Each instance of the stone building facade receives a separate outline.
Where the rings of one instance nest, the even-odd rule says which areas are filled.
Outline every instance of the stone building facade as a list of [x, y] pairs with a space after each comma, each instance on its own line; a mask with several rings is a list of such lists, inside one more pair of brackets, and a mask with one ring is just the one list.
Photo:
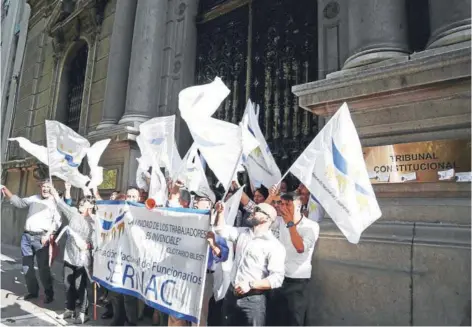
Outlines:
[[[102, 158], [105, 174], [104, 196], [113, 189], [123, 190], [134, 182], [139, 151], [135, 142], [138, 124], [152, 117], [177, 114], [176, 137], [180, 154], [184, 154], [191, 141], [186, 125], [178, 116], [178, 92], [187, 86], [208, 82], [219, 75], [232, 91], [216, 114], [217, 118], [238, 123], [248, 97], [261, 105], [260, 123], [281, 170], [286, 170], [343, 101], [348, 101], [364, 147], [447, 139], [470, 139], [470, 0], [296, 0], [188, 0], [27, 0], [31, 9], [23, 68], [12, 127], [11, 136], [24, 136], [36, 143], [45, 144], [44, 119], [61, 120], [93, 142], [105, 138], [113, 140]], [[384, 216], [366, 231], [359, 245], [348, 244], [329, 218], [322, 223], [320, 240], [314, 257], [313, 286], [308, 320], [311, 324], [332, 325], [458, 325], [465, 317], [464, 308], [470, 304], [470, 183], [377, 184], [375, 189]], [[2, 181], [14, 192], [27, 196], [36, 192], [35, 178], [43, 168], [14, 145], [10, 143], [2, 167]], [[2, 210], [2, 241], [17, 244], [23, 227], [25, 212], [3, 205]]]

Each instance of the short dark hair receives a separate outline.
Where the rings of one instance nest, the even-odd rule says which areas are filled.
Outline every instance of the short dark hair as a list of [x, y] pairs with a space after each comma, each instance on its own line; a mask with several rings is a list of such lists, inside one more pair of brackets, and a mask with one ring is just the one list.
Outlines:
[[181, 188], [179, 192], [180, 192], [180, 199], [190, 204], [191, 200], [191, 195], [189, 191], [187, 189]]
[[258, 192], [262, 195], [263, 195], [265, 199], [267, 199], [269, 195], [269, 191], [268, 190], [265, 186], [262, 185], [254, 191], [255, 192], [253, 193]]
[[136, 190], [136, 191], [140, 192], [140, 189], [136, 186], [129, 186], [127, 189], [127, 191], [132, 190]]
[[297, 194], [293, 192], [289, 192], [291, 193], [286, 193], [281, 195], [280, 197], [282, 200], [289, 201], [294, 201], [299, 200], [300, 196]]

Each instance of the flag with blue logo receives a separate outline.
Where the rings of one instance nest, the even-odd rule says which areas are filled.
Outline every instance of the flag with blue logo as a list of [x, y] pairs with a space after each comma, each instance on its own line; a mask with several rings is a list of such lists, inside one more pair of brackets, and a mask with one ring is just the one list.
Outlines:
[[[78, 134], [67, 126], [59, 122], [46, 120], [45, 123], [46, 127], [47, 147], [35, 144], [23, 137], [11, 138], [8, 141], [17, 141], [20, 147], [35, 157], [44, 164], [49, 165], [49, 171], [51, 176], [57, 176], [77, 188], [85, 189], [96, 187], [103, 182], [103, 168], [99, 165], [99, 161], [102, 155], [109, 143], [111, 139], [101, 140], [91, 146], [87, 139]], [[82, 174], [78, 169], [86, 154], [90, 170], [90, 177]]]
[[50, 175], [56, 176], [70, 183], [75, 187], [83, 189], [90, 180], [89, 177], [81, 174], [78, 169], [83, 159], [87, 154], [90, 147], [89, 141], [85, 138], [77, 133], [67, 126], [57, 121], [45, 120], [46, 129], [47, 145], [48, 163]]
[[358, 243], [362, 232], [381, 216], [381, 212], [367, 172], [360, 141], [355, 127], [350, 115], [348, 106], [345, 102], [290, 168], [290, 172], [298, 178], [310, 191], [312, 195], [316, 198], [346, 237], [350, 243]]

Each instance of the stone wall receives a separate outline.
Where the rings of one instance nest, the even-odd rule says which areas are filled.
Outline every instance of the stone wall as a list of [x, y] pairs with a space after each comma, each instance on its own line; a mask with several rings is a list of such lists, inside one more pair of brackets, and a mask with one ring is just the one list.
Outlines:
[[[63, 56], [67, 54], [66, 49], [71, 48], [76, 40], [70, 39], [62, 52], [55, 48], [54, 39], [47, 30], [53, 19], [54, 8], [49, 8], [43, 3], [30, 0], [32, 7], [26, 43], [24, 61], [19, 84], [18, 100], [14, 117], [11, 137], [25, 137], [38, 144], [46, 145], [45, 127], [44, 123], [46, 119], [54, 119], [57, 103], [56, 99], [60, 86], [59, 82], [65, 60]], [[102, 109], [107, 73], [109, 43], [112, 33], [116, 0], [109, 0], [106, 5], [103, 12], [103, 20], [98, 32], [96, 40], [88, 39], [94, 43], [89, 48], [89, 57], [90, 61], [88, 75], [93, 77], [87, 79], [85, 89], [90, 89], [90, 100], [85, 99], [82, 106], [82, 117], [88, 121], [83, 122], [83, 132], [94, 130], [100, 121], [102, 114]], [[10, 156], [18, 160], [4, 163], [3, 183], [13, 192], [21, 196], [28, 196], [38, 193], [37, 181], [33, 176], [33, 171], [35, 167], [34, 161], [26, 160], [30, 155], [16, 147], [10, 145]], [[26, 211], [13, 208], [5, 201], [2, 205], [2, 242], [18, 245], [21, 237], [26, 216]], [[63, 189], [63, 182], [59, 181], [55, 184], [59, 189]]]

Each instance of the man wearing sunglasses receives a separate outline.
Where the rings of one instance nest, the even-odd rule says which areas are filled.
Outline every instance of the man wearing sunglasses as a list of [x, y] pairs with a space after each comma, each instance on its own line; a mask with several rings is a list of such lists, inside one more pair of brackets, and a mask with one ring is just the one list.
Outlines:
[[282, 285], [284, 274], [285, 250], [281, 243], [277, 240], [270, 230], [271, 225], [277, 216], [275, 208], [266, 203], [261, 203], [255, 206], [253, 211], [247, 222], [251, 227], [238, 228], [225, 225], [223, 214], [224, 210], [223, 203], [219, 202], [216, 207], [217, 214], [215, 231], [224, 238], [236, 244], [235, 257], [231, 274], [231, 283], [224, 299], [222, 312], [223, 316], [222, 324], [228, 326], [264, 326], [266, 319], [266, 297], [268, 290], [277, 288]]

